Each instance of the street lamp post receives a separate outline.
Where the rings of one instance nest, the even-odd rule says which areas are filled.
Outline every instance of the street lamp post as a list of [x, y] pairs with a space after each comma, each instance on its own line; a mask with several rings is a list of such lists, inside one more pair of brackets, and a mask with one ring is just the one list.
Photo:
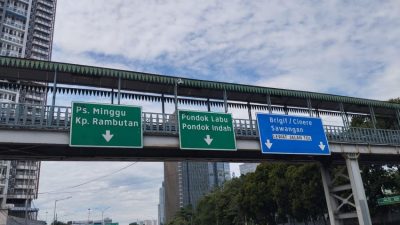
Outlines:
[[57, 202], [59, 201], [66, 200], [72, 198], [72, 196], [71, 196], [64, 198], [60, 199], [56, 199], [54, 203], [54, 214], [53, 221], [53, 225], [55, 225], [56, 219], [56, 212]]
[[111, 207], [108, 207], [106, 208], [102, 210], [101, 209], [102, 215], [102, 225], [106, 225], [104, 223], [104, 212]]
[[90, 224], [90, 213], [91, 209], [89, 207], [88, 212], [88, 225]]

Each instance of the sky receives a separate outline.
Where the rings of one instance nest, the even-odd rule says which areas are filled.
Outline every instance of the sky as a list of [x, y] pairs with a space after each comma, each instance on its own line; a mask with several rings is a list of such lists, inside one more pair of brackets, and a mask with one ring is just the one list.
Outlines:
[[[285, 1], [280, 0], [260, 1], [249, 1], [233, 0], [229, 1], [207, 0], [199, 1], [137, 0], [58, 0], [54, 39], [53, 61], [92, 65], [201, 79], [232, 82], [272, 87], [311, 91], [383, 100], [400, 96], [399, 86], [400, 82], [400, 2], [396, 0], [329, 0], [325, 1], [307, 0]], [[163, 173], [162, 163], [157, 162], [151, 163], [138, 162], [117, 173], [75, 188], [74, 186], [128, 166], [130, 162], [42, 162], [39, 197], [35, 203], [40, 209], [39, 218], [48, 220], [53, 216], [54, 200], [71, 196], [72, 198], [58, 202], [57, 210], [59, 220], [87, 220], [90, 207], [91, 219], [101, 218], [101, 210], [109, 208], [103, 213], [124, 225], [139, 219], [157, 219], [158, 189], [161, 184]]]

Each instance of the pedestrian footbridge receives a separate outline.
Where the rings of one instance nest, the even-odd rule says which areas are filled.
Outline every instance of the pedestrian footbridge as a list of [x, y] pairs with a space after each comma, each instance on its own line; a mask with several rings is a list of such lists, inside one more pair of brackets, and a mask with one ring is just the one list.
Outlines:
[[[143, 149], [120, 149], [88, 148], [69, 148], [71, 116], [71, 107], [59, 106], [47, 106], [11, 103], [2, 103], [0, 107], [0, 142], [2, 146], [0, 153], [3, 158], [45, 160], [137, 160], [158, 161], [183, 159], [221, 161], [234, 161], [287, 160], [298, 161], [327, 160], [327, 156], [315, 156], [265, 155], [261, 154], [256, 121], [247, 119], [232, 119], [237, 142], [237, 152], [215, 152], [209, 151], [179, 150], [179, 140], [177, 128], [177, 122], [174, 115], [169, 114], [142, 112], [142, 118], [144, 141]], [[324, 130], [329, 142], [332, 155], [330, 160], [341, 159], [341, 155], [345, 153], [351, 153], [360, 154], [361, 160], [386, 163], [400, 156], [400, 130], [393, 130], [332, 126], [325, 125]]]
[[[331, 225], [343, 224], [343, 220], [356, 218], [361, 225], [371, 225], [370, 215], [358, 163], [378, 163], [383, 164], [400, 162], [400, 105], [390, 102], [311, 92], [290, 90], [179, 77], [56, 62], [50, 62], [4, 57], [0, 57], [0, 90], [6, 90], [8, 99], [0, 103], [0, 155], [2, 159], [63, 160], [104, 160], [133, 161], [202, 160], [215, 161], [255, 161], [320, 162], [321, 172]], [[143, 145], [139, 148], [70, 147], [71, 106], [57, 103], [57, 94], [65, 96], [96, 99], [114, 104], [137, 102], [149, 104], [160, 110], [142, 112], [138, 117], [142, 121]], [[255, 112], [265, 112], [273, 114], [304, 116], [322, 119], [331, 154], [323, 155], [262, 154], [256, 122], [254, 116]], [[175, 113], [166, 113], [168, 106], [174, 108], [173, 112], [183, 109], [200, 108], [205, 112], [218, 111], [233, 113], [233, 127], [237, 151], [181, 150], [179, 142], [179, 129]], [[329, 167], [336, 164], [346, 165], [347, 171], [343, 170], [332, 172]], [[348, 184], [335, 186], [335, 175], [347, 179]], [[36, 104], [39, 96], [48, 96], [49, 105]], [[235, 112], [245, 110], [246, 119], [235, 118]], [[106, 130], [105, 139], [110, 140], [112, 134]], [[206, 142], [211, 143], [211, 138], [207, 136]], [[330, 121], [340, 121], [339, 125]], [[18, 93], [13, 97], [9, 93]], [[321, 150], [324, 146], [321, 141]]]

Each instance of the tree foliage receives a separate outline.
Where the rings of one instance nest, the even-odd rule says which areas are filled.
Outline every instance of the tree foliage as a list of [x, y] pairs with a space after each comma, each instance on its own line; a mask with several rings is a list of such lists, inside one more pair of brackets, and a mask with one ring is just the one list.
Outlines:
[[321, 219], [326, 211], [326, 205], [323, 192], [318, 165], [314, 164], [292, 165], [281, 163], [270, 164], [264, 163], [259, 165], [255, 173], [251, 173], [229, 181], [221, 188], [216, 189], [201, 199], [198, 204], [194, 213], [189, 208], [183, 208], [169, 224], [172, 225], [207, 225], [211, 224], [222, 225], [237, 225], [241, 224], [256, 225], [273, 225], [286, 222], [290, 219], [300, 221], [312, 221], [317, 219]]
[[[371, 164], [361, 165], [362, 177], [370, 211], [371, 216], [385, 216], [388, 211], [393, 210], [397, 210], [400, 208], [397, 206], [378, 206], [377, 200], [384, 197], [388, 195], [395, 195], [400, 194], [400, 174], [398, 165], [393, 165]], [[394, 117], [376, 117], [376, 127], [382, 129], [399, 129], [397, 119]], [[367, 118], [357, 117], [352, 119], [351, 126], [353, 127], [374, 128], [371, 119]], [[400, 98], [395, 98], [387, 101], [393, 103], [400, 104]]]

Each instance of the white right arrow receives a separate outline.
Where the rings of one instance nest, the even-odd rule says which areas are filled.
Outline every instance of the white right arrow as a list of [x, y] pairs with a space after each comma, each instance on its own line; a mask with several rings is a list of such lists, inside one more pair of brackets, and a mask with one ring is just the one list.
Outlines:
[[272, 145], [272, 144], [268, 138], [266, 142], [267, 143], [265, 143], [268, 149], [271, 149]]
[[206, 135], [206, 138], [204, 138], [205, 141], [209, 146], [213, 140], [210, 136], [211, 135]]
[[112, 139], [114, 135], [113, 136], [110, 132], [110, 130], [106, 130], [106, 134], [102, 134], [103, 138], [107, 141], [105, 142], [108, 142]]
[[318, 145], [321, 150], [324, 151], [324, 150], [326, 146], [322, 143], [324, 142], [320, 142], [320, 144]]

